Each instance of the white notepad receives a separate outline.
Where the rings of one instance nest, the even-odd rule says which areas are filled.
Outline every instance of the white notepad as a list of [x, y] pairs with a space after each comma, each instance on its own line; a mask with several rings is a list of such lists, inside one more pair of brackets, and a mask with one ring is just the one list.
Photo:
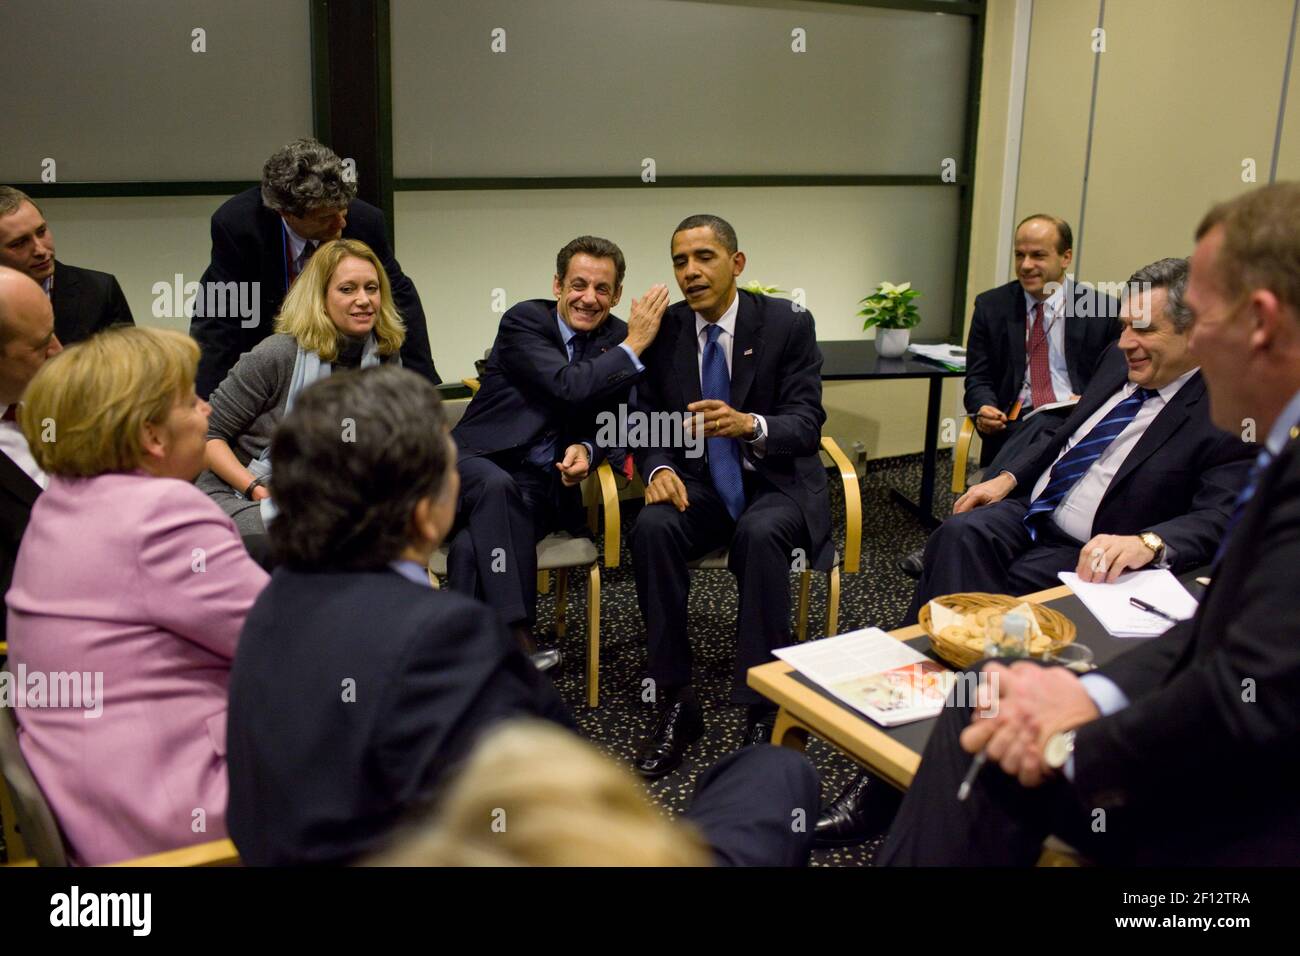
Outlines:
[[1155, 637], [1172, 627], [1172, 622], [1131, 605], [1130, 598], [1136, 597], [1180, 620], [1191, 619], [1197, 608], [1197, 602], [1169, 570], [1141, 570], [1121, 575], [1114, 583], [1091, 583], [1082, 581], [1075, 572], [1060, 572], [1059, 577], [1074, 593], [1112, 636], [1124, 638]]

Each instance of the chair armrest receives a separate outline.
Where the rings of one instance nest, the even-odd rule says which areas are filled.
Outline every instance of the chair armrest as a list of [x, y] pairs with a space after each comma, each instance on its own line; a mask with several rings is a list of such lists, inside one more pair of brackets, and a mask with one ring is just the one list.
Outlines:
[[953, 468], [951, 486], [952, 492], [957, 495], [963, 494], [966, 489], [968, 462], [972, 444], [976, 431], [973, 417], [967, 414], [963, 419], [959, 434], [953, 450]]
[[831, 458], [838, 470], [843, 483], [845, 504], [846, 520], [845, 549], [843, 566], [845, 573], [854, 573], [859, 570], [862, 532], [862, 504], [860, 486], [856, 469], [833, 438], [821, 436], [821, 448]]
[[472, 377], [468, 378], [463, 378], [461, 381], [463, 385], [470, 389], [471, 393], [477, 393], [481, 385], [480, 380], [476, 377]]
[[234, 866], [241, 865], [237, 849], [230, 839], [219, 840], [136, 858], [111, 864], [115, 867], [188, 867], [211, 866]]
[[[609, 568], [619, 567], [621, 542], [621, 520], [618, 490], [613, 471], [607, 459], [600, 464], [593, 475], [588, 476], [586, 483], [596, 482], [594, 487], [584, 484], [584, 498], [595, 497], [598, 491], [599, 499], [588, 506], [588, 523], [593, 534], [599, 530], [599, 509], [603, 509], [604, 521], [604, 565]], [[591, 494], [585, 493], [591, 487]]]

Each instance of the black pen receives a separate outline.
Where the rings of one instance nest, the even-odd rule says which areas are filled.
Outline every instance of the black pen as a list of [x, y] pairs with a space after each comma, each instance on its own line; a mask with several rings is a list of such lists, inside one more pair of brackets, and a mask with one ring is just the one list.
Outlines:
[[1131, 597], [1129, 601], [1131, 605], [1148, 613], [1157, 616], [1174, 623], [1179, 623], [1179, 620], [1166, 612], [1136, 597]]

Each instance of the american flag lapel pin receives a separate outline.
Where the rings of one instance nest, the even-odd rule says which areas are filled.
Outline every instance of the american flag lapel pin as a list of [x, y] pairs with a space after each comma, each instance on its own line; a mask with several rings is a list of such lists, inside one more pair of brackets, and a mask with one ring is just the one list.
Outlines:
[[743, 352], [743, 356], [749, 356], [753, 354], [753, 349], [749, 348]]

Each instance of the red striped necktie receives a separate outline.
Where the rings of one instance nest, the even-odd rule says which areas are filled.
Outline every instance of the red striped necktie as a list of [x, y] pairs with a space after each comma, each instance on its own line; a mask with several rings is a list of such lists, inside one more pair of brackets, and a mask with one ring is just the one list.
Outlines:
[[1031, 403], [1036, 408], [1055, 402], [1056, 397], [1051, 378], [1048, 343], [1045, 326], [1043, 302], [1037, 302], [1034, 307], [1034, 317], [1029, 339], [1029, 360], [1031, 391]]

